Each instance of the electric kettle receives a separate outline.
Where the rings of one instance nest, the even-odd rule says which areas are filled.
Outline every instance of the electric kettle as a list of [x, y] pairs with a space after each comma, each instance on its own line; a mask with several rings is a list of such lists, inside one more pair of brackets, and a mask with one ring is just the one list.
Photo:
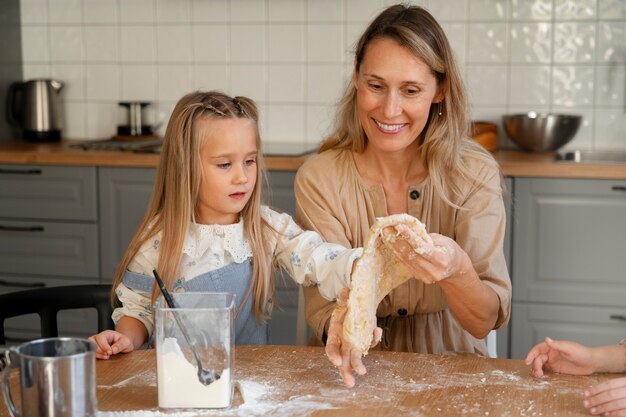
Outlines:
[[7, 121], [12, 125], [22, 130], [24, 140], [34, 142], [46, 142], [57, 141], [61, 140], [62, 121], [59, 94], [64, 85], [61, 81], [49, 79], [36, 79], [23, 82], [14, 82], [9, 86], [7, 100]]

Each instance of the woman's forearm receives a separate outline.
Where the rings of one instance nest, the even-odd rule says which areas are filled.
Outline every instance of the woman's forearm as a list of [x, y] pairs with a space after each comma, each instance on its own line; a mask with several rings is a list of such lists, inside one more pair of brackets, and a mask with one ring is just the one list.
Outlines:
[[592, 355], [596, 364], [596, 372], [610, 372], [621, 373], [626, 372], [626, 345], [622, 344], [617, 345], [609, 345], [592, 348]]
[[485, 337], [493, 328], [497, 320], [500, 301], [495, 291], [481, 281], [472, 264], [470, 258], [466, 256], [462, 266], [457, 273], [439, 282], [444, 292], [451, 311], [462, 327], [475, 337], [481, 339]]

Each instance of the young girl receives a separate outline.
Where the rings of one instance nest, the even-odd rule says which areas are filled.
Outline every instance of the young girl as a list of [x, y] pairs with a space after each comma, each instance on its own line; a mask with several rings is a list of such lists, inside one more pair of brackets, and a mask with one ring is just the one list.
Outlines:
[[153, 196], [146, 215], [132, 239], [116, 273], [113, 285], [115, 295], [123, 305], [112, 313], [117, 330], [102, 332], [91, 337], [98, 347], [96, 356], [101, 359], [139, 348], [148, 340], [153, 330], [152, 306], [157, 294], [152, 271], [156, 269], [171, 291], [196, 291], [233, 292], [237, 294], [235, 338], [237, 344], [266, 344], [270, 342], [268, 320], [272, 312], [274, 291], [273, 266], [277, 264], [285, 268], [295, 281], [304, 285], [317, 285], [324, 296], [332, 300], [349, 282], [353, 262], [361, 253], [361, 249], [348, 250], [339, 245], [324, 243], [317, 233], [302, 230], [289, 215], [276, 212], [261, 204], [261, 177], [263, 172], [257, 109], [253, 101], [244, 97], [230, 97], [220, 92], [196, 92], [184, 96], [175, 106], [165, 133]]

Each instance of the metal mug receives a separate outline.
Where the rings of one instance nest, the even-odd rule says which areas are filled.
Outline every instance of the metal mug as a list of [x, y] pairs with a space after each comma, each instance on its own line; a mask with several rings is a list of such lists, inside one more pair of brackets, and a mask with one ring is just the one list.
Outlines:
[[[3, 372], [3, 391], [6, 404], [12, 417], [73, 417], [78, 416], [95, 417], [97, 413], [97, 405], [95, 375], [95, 344], [86, 339], [74, 338], [48, 338], [34, 340], [8, 349], [6, 356], [7, 365]], [[21, 406], [21, 415], [17, 409], [11, 395], [9, 374], [12, 367], [19, 369]]]

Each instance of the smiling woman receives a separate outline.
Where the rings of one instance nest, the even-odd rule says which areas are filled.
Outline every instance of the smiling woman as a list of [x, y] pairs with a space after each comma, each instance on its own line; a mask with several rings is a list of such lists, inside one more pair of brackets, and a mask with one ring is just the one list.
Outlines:
[[[505, 219], [500, 170], [491, 155], [468, 137], [468, 110], [465, 91], [450, 45], [441, 27], [425, 9], [415, 6], [394, 5], [386, 9], [370, 24], [357, 43], [353, 76], [338, 107], [334, 132], [323, 142], [319, 154], [309, 159], [298, 171], [295, 184], [297, 219], [304, 227], [320, 232], [326, 240], [352, 247], [364, 246], [368, 232], [377, 218], [406, 212], [424, 222], [435, 246], [440, 248], [446, 256], [428, 256], [412, 246], [411, 240], [399, 239], [393, 249], [413, 276], [390, 293], [377, 305], [377, 325], [384, 330], [379, 349], [429, 353], [462, 352], [486, 354], [484, 338], [491, 330], [507, 323], [510, 312], [511, 286], [503, 254]], [[305, 315], [320, 341], [328, 339], [327, 351], [332, 362], [337, 363], [345, 384], [354, 385], [353, 370], [362, 375], [361, 352], [342, 342], [342, 335], [329, 328], [335, 304], [321, 299], [315, 288], [305, 288]]]

